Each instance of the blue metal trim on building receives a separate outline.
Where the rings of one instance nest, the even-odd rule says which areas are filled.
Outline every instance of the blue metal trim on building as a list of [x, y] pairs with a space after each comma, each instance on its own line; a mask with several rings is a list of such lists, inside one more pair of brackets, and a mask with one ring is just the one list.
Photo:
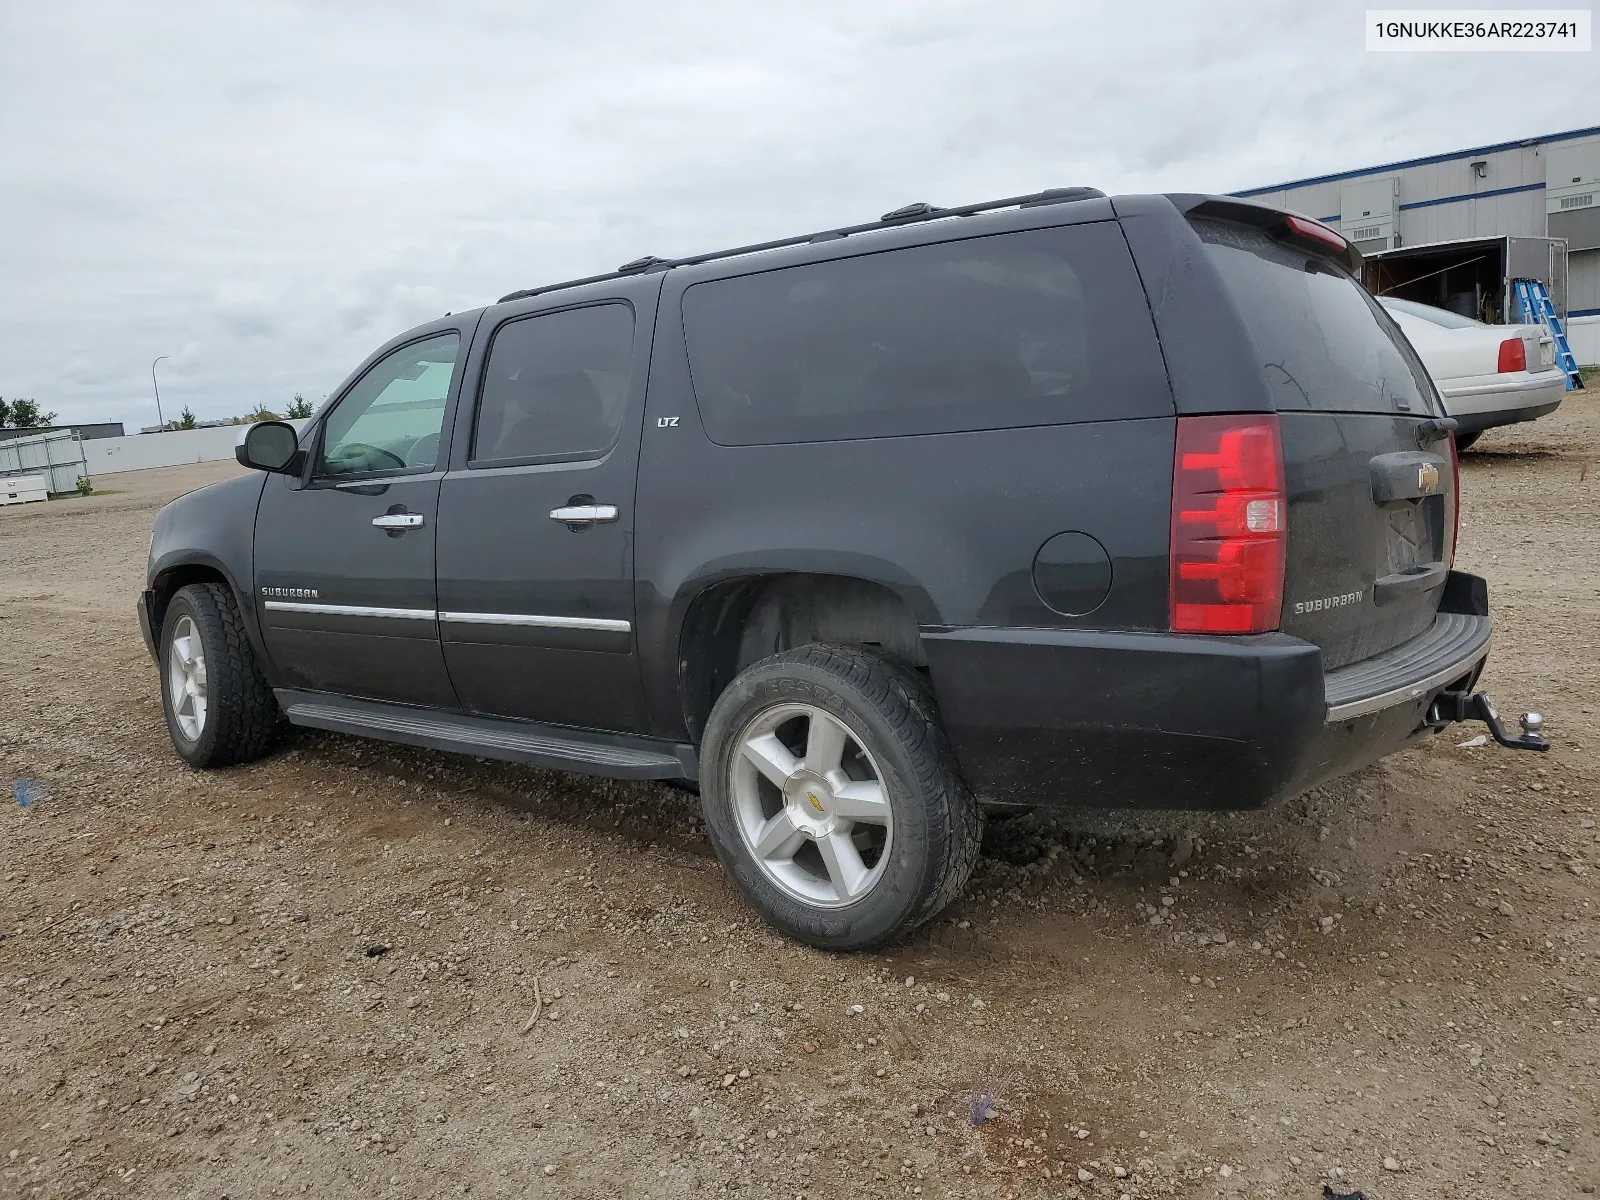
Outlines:
[[1600, 316], [1600, 308], [1591, 308], [1593, 309], [1569, 310], [1567, 316], [1569, 320], [1575, 317]]
[[1280, 184], [1234, 192], [1230, 195], [1243, 198], [1318, 184], [1340, 181], [1409, 168], [1425, 166], [1535, 145], [1556, 142], [1600, 134], [1599, 126], [1468, 149], [1361, 169], [1302, 179]]
[[[1397, 210], [1404, 211], [1487, 198], [1503, 195], [1546, 189], [1546, 183], [1536, 183], [1504, 188], [1487, 190], [1475, 193], [1470, 193], [1400, 204]], [[1342, 219], [1340, 215], [1316, 218], [1324, 224], [1338, 225]]]
[[1439, 198], [1399, 204], [1399, 209], [1403, 211], [1490, 197], [1536, 190], [1545, 190], [1546, 183], [1536, 183]]

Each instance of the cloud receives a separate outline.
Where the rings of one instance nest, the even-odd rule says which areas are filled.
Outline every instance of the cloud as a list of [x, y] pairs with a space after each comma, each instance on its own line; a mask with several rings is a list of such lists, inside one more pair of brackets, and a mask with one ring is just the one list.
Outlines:
[[485, 303], [513, 289], [609, 269], [644, 253], [676, 255], [866, 219], [911, 200], [954, 203], [1085, 182], [1113, 191], [1231, 189], [1598, 122], [1591, 55], [1550, 55], [1535, 61], [1547, 118], [1498, 102], [1483, 80], [1528, 75], [1530, 59], [1365, 53], [1361, 8], [1349, 3], [1132, 3], [1093, 7], [1052, 0], [816, 0], [796, 6], [684, 0], [672, 4], [354, 0], [343, 4], [60, 1], [0, 6], [0, 109], [7, 129], [0, 170], [0, 393], [33, 395], [65, 416], [151, 421], [150, 360], [197, 346], [191, 357], [162, 364], [163, 406], [215, 417], [327, 392], [376, 346], [414, 322]]

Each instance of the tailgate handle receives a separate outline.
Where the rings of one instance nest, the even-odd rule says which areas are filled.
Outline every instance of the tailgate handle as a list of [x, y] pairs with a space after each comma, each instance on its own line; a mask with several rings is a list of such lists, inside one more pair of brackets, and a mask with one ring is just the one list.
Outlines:
[[1373, 500], [1380, 504], [1402, 500], [1413, 500], [1442, 493], [1448, 477], [1446, 460], [1439, 455], [1424, 451], [1398, 451], [1375, 456], [1370, 463], [1371, 484]]
[[1449, 573], [1448, 567], [1442, 561], [1420, 565], [1410, 570], [1381, 577], [1373, 583], [1373, 602], [1378, 607], [1443, 586]]

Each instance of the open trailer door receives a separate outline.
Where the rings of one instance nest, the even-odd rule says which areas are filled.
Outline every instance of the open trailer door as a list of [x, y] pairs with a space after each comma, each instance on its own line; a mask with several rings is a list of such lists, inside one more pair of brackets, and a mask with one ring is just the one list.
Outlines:
[[1537, 280], [1544, 285], [1559, 318], [1565, 320], [1567, 313], [1567, 243], [1563, 238], [1507, 237], [1507, 285], [1511, 295], [1505, 310], [1508, 324], [1531, 319], [1517, 309], [1514, 285], [1515, 280]]
[[1547, 288], [1560, 316], [1567, 312], [1566, 244], [1563, 239], [1543, 237], [1496, 237], [1440, 242], [1375, 252], [1364, 256], [1362, 282], [1373, 295], [1407, 300], [1443, 309], [1490, 324], [1516, 324], [1524, 319], [1518, 310], [1514, 285], [1516, 279], [1537, 279]]

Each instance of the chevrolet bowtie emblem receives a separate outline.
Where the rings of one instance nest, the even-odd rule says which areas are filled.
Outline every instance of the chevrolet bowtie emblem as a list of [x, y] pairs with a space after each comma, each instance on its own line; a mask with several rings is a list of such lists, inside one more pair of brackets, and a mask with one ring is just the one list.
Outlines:
[[1423, 464], [1418, 467], [1418, 487], [1420, 491], [1429, 492], [1436, 490], [1439, 484], [1439, 471], [1437, 467], [1431, 464]]
[[820, 813], [824, 811], [823, 806], [814, 792], [808, 791], [806, 794], [809, 801], [816, 810]]

